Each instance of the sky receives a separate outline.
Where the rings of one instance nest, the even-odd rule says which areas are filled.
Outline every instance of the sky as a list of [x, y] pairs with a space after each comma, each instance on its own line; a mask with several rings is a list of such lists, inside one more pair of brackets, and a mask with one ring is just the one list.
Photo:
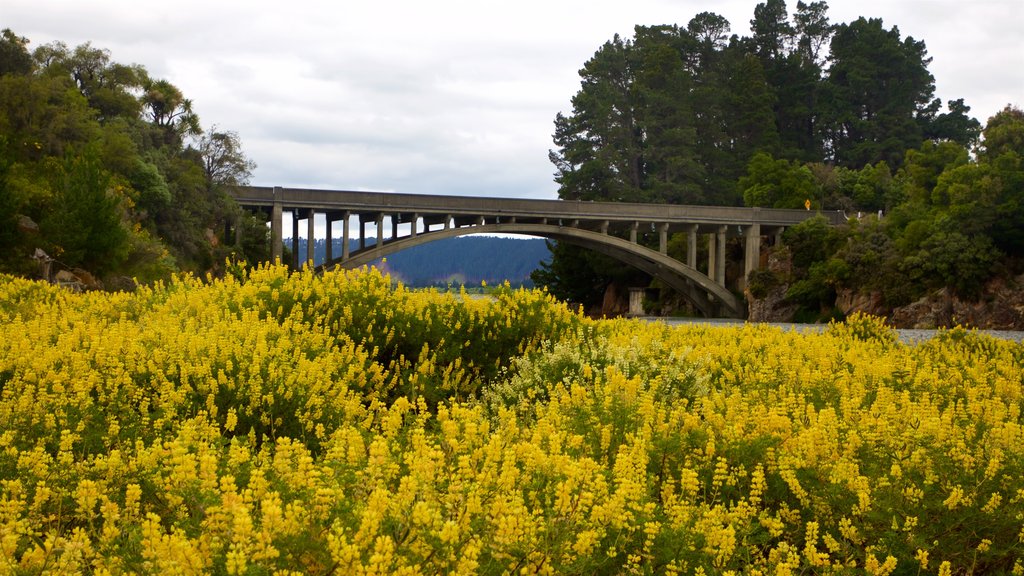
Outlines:
[[[204, 127], [237, 132], [247, 156], [256, 163], [252, 185], [528, 198], [556, 198], [555, 170], [548, 158], [556, 113], [571, 113], [570, 99], [580, 89], [578, 71], [602, 44], [617, 34], [630, 38], [635, 25], [685, 24], [696, 14], [710, 10], [730, 20], [732, 33], [747, 35], [756, 0], [472, 0], [345, 0], [341, 1], [181, 0], [160, 3], [142, 0], [2, 0], [0, 25], [30, 40], [30, 49], [58, 39], [71, 47], [86, 42], [109, 51], [113, 62], [142, 64], [153, 77], [167, 79], [191, 99]], [[1008, 104], [1024, 107], [1024, 0], [831, 0], [828, 14], [834, 24], [872, 16], [927, 44], [939, 99], [963, 98], [981, 124]]]

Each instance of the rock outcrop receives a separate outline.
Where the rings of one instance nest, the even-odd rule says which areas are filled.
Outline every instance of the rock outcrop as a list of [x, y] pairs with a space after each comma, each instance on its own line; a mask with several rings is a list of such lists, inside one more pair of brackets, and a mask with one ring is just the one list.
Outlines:
[[1012, 280], [998, 279], [988, 283], [979, 301], [969, 302], [958, 298], [945, 288], [934, 292], [911, 304], [893, 309], [889, 318], [892, 324], [899, 328], [947, 328], [961, 325], [973, 328], [999, 330], [1024, 330], [1024, 274]]
[[791, 274], [792, 266], [789, 250], [772, 250], [767, 256], [767, 271], [775, 281], [768, 283], [765, 293], [756, 298], [750, 291], [748, 286], [745, 292], [746, 299], [748, 303], [748, 320], [752, 322], [791, 322], [799, 306], [785, 301], [786, 294], [789, 288], [788, 280]]

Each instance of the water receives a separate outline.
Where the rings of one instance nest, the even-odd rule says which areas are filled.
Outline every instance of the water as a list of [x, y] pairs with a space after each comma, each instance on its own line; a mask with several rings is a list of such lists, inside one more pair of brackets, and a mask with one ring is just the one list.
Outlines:
[[[669, 325], [703, 324], [727, 326], [735, 326], [745, 324], [745, 320], [666, 317], [639, 317], [638, 319], [655, 322], [663, 322]], [[906, 344], [913, 344], [929, 340], [939, 332], [938, 330], [914, 329], [896, 329], [900, 341]], [[1024, 342], [1024, 331], [976, 330], [976, 332], [982, 334], [1019, 343]], [[820, 332], [827, 328], [828, 324], [770, 323], [766, 324], [787, 330]]]

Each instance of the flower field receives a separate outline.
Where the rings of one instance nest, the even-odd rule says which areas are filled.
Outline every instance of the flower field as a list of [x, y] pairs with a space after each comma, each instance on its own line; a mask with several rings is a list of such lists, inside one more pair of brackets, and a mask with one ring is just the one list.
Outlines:
[[753, 325], [729, 328], [586, 320], [541, 292], [501, 290], [493, 300], [403, 289], [373, 270], [295, 275], [268, 265], [240, 277], [208, 282], [188, 278], [127, 293], [77, 293], [0, 275], [0, 575], [13, 574], [742, 574], [1024, 574], [1024, 421], [1021, 416], [1024, 347], [958, 328], [922, 344], [907, 346], [875, 318], [857, 317], [814, 334]]

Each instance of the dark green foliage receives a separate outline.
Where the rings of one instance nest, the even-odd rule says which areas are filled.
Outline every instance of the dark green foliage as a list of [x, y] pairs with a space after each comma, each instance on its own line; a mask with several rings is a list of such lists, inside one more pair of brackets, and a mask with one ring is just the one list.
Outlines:
[[[977, 144], [981, 131], [981, 125], [978, 120], [967, 115], [970, 109], [962, 99], [951, 100], [946, 103], [949, 111], [938, 115], [926, 126], [924, 136], [931, 140], [946, 140], [957, 143], [966, 148], [972, 147]], [[939, 104], [939, 100], [932, 103], [936, 108]]]
[[6, 137], [0, 134], [0, 262], [6, 261], [18, 240], [17, 227], [17, 215], [19, 207], [9, 183], [9, 176], [11, 168], [11, 162], [8, 156], [8, 150], [9, 146]]
[[835, 249], [838, 239], [837, 233], [823, 216], [817, 216], [787, 229], [783, 235], [783, 242], [791, 250], [793, 265], [798, 270], [808, 270], [813, 263], [825, 260]]
[[8, 27], [0, 31], [0, 77], [7, 74], [20, 75], [28, 74], [32, 69], [32, 60], [27, 48], [28, 40], [13, 33]]
[[993, 267], [1000, 257], [990, 238], [981, 235], [969, 237], [955, 230], [939, 229], [928, 234], [916, 249], [907, 254], [900, 264], [900, 269], [908, 282], [928, 288], [950, 287], [955, 293], [968, 299], [977, 299], [984, 282], [992, 276]]
[[42, 229], [52, 244], [54, 256], [64, 265], [70, 267], [81, 267], [100, 275], [116, 268], [128, 254], [128, 233], [122, 220], [122, 199], [111, 186], [111, 176], [101, 165], [95, 151], [88, 148], [79, 153], [69, 152], [58, 174], [59, 181], [54, 184], [55, 198], [50, 216], [42, 222]]
[[740, 178], [738, 186], [742, 192], [745, 205], [776, 208], [787, 208], [794, 209], [803, 208], [806, 201], [811, 200], [813, 205], [819, 205], [818, 196], [813, 176], [808, 168], [797, 163], [781, 159], [774, 159], [766, 153], [759, 153], [754, 155], [747, 167], [747, 175]]
[[614, 270], [628, 273], [628, 269], [616, 264], [609, 258], [569, 244], [552, 242], [548, 244], [551, 254], [551, 261], [544, 264], [530, 275], [536, 286], [545, 286], [550, 293], [563, 300], [589, 307], [601, 302], [605, 289], [612, 279], [598, 271]]
[[748, 274], [747, 279], [746, 290], [755, 298], [764, 298], [774, 288], [782, 284], [782, 279], [774, 272], [764, 269], [755, 269]]
[[827, 104], [822, 111], [828, 134], [827, 143], [833, 160], [840, 165], [856, 168], [882, 160], [896, 167], [901, 163], [905, 150], [919, 146], [923, 139], [923, 128], [934, 91], [934, 79], [926, 68], [930, 61], [923, 41], [901, 37], [898, 28], [885, 29], [881, 20], [860, 18], [854, 22], [837, 26], [831, 42], [830, 66], [824, 86]]
[[[708, 11], [697, 15], [685, 26], [636, 27], [633, 39], [618, 38], [604, 45], [586, 65], [571, 114], [557, 116], [554, 152], [562, 198], [715, 204], [800, 208], [810, 199], [812, 208], [842, 209], [852, 219], [845, 231], [833, 231], [820, 219], [786, 230], [785, 241], [793, 253], [793, 268], [788, 295], [813, 317], [828, 309], [839, 290], [877, 292], [888, 306], [902, 305], [944, 286], [963, 298], [977, 298], [993, 275], [1024, 271], [1024, 113], [1010, 106], [989, 120], [978, 148], [981, 126], [963, 99], [937, 100], [925, 43], [869, 17], [833, 26], [825, 2], [797, 2], [791, 15], [784, 0], [767, 0], [754, 7], [750, 37], [729, 36], [730, 22]], [[564, 297], [596, 299], [621, 267], [591, 261], [578, 250], [555, 250], [552, 261], [536, 278]], [[754, 292], [763, 293], [775, 280], [756, 273], [747, 279]]]
[[[242, 155], [240, 140], [234, 132], [215, 130], [198, 141], [199, 147], [186, 146], [185, 140], [203, 132], [187, 98], [168, 81], [150, 78], [143, 66], [114, 63], [109, 52], [86, 43], [72, 49], [60, 41], [40, 46], [29, 56], [26, 40], [5, 29], [0, 40], [0, 166], [3, 196], [0, 200], [0, 247], [6, 250], [0, 269], [21, 274], [34, 267], [28, 257], [36, 247], [45, 249], [63, 265], [83, 267], [94, 275], [134, 276], [149, 280], [168, 276], [179, 265], [193, 272], [215, 271], [234, 247], [214, 244], [215, 235], [238, 210], [223, 192], [223, 186], [245, 183], [254, 165]], [[40, 224], [40, 232], [24, 232], [11, 223], [21, 214]], [[254, 235], [242, 233], [243, 240], [253, 241]], [[259, 253], [252, 245], [248, 252]]]

